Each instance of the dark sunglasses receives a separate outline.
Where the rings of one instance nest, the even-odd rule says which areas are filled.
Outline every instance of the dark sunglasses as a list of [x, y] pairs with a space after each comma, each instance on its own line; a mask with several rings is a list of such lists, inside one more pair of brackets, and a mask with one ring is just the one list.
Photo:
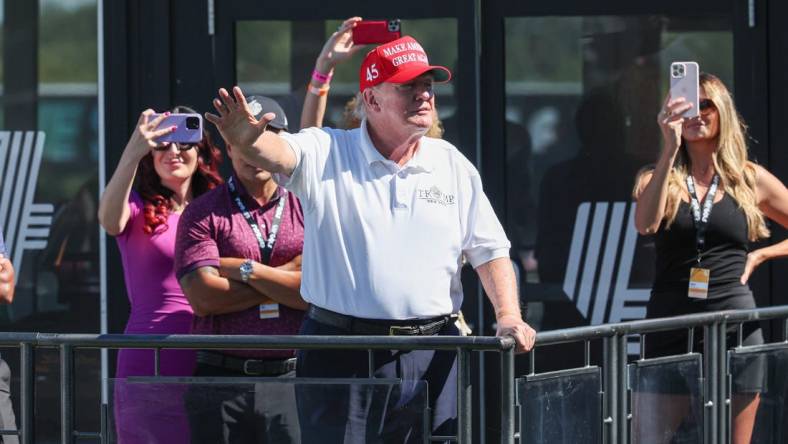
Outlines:
[[714, 109], [716, 109], [716, 107], [714, 103], [711, 99], [703, 99], [699, 101], [699, 110], [703, 113], [707, 113]]
[[[195, 144], [191, 144], [175, 143], [176, 148], [181, 152], [189, 150], [197, 146]], [[165, 152], [170, 150], [170, 144], [166, 144], [164, 145], [160, 145], [153, 148], [154, 151]]]

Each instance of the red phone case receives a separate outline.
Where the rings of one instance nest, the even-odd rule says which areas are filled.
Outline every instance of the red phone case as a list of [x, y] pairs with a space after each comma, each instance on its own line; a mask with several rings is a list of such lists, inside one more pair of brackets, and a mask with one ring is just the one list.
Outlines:
[[401, 37], [401, 31], [389, 31], [389, 21], [359, 21], [353, 29], [353, 42], [356, 44], [373, 44], [386, 43], [397, 39]]

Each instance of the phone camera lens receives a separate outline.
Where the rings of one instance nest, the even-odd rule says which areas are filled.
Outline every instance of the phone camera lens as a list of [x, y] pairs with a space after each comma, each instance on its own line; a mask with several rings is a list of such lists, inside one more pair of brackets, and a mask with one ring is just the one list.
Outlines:
[[188, 117], [186, 120], [186, 125], [187, 129], [194, 130], [200, 129], [199, 128], [200, 124], [199, 119], [198, 117]]

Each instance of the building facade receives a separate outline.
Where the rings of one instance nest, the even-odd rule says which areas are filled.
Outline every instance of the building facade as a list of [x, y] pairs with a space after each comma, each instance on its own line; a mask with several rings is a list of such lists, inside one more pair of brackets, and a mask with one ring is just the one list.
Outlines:
[[[734, 91], [737, 107], [749, 125], [751, 157], [788, 182], [787, 126], [781, 104], [788, 92], [782, 80], [788, 64], [781, 51], [788, 46], [788, 31], [781, 24], [788, 15], [788, 4], [774, 0], [664, 0], [657, 2], [554, 0], [549, 2], [490, 0], [405, 0], [390, 3], [335, 0], [328, 9], [324, 1], [304, 0], [288, 4], [257, 0], [2, 0], [2, 92], [0, 102], [0, 225], [18, 274], [17, 301], [10, 307], [0, 307], [0, 324], [5, 331], [122, 332], [129, 310], [117, 246], [100, 231], [96, 217], [98, 196], [118, 160], [139, 113], [148, 107], [161, 111], [179, 103], [207, 112], [218, 87], [241, 86], [246, 92], [273, 96], [283, 105], [294, 132], [314, 61], [326, 38], [345, 17], [400, 18], [403, 32], [422, 42], [433, 63], [449, 66], [455, 75], [451, 84], [436, 86], [437, 105], [446, 135], [481, 171], [486, 190], [509, 235], [528, 321], [539, 330], [643, 318], [653, 275], [653, 241], [637, 235], [632, 222], [631, 190], [637, 170], [655, 160], [660, 144], [656, 116], [668, 87], [671, 61], [697, 61], [702, 70], [716, 74]], [[77, 421], [98, 421], [93, 413], [106, 394], [91, 381], [114, 374], [113, 353], [83, 352], [76, 361], [85, 389], [79, 391]], [[37, 438], [46, 441], [57, 420], [57, 357], [54, 351], [36, 356], [42, 371], [35, 398], [43, 410], [37, 417]], [[758, 270], [751, 281], [759, 307], [788, 303], [788, 262], [777, 261]], [[326, 126], [341, 125], [344, 105], [357, 89], [360, 55], [337, 69], [331, 88]], [[476, 334], [494, 335], [494, 318], [471, 271], [467, 272], [465, 313]], [[478, 402], [498, 405], [478, 388], [496, 385], [496, 362], [474, 362]], [[581, 363], [583, 351], [569, 348], [536, 362], [543, 369]], [[785, 230], [774, 225], [771, 243], [785, 238]], [[16, 357], [4, 352], [14, 369]]]

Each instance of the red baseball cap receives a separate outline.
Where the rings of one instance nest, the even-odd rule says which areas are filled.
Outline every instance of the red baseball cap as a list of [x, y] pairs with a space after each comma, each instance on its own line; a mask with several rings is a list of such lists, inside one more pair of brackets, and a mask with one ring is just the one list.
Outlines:
[[395, 83], [406, 83], [425, 73], [430, 72], [434, 75], [435, 82], [440, 83], [448, 82], [451, 78], [451, 73], [449, 69], [443, 66], [430, 65], [426, 53], [420, 44], [413, 38], [408, 35], [379, 46], [367, 53], [361, 65], [359, 76], [361, 91], [384, 82]]

